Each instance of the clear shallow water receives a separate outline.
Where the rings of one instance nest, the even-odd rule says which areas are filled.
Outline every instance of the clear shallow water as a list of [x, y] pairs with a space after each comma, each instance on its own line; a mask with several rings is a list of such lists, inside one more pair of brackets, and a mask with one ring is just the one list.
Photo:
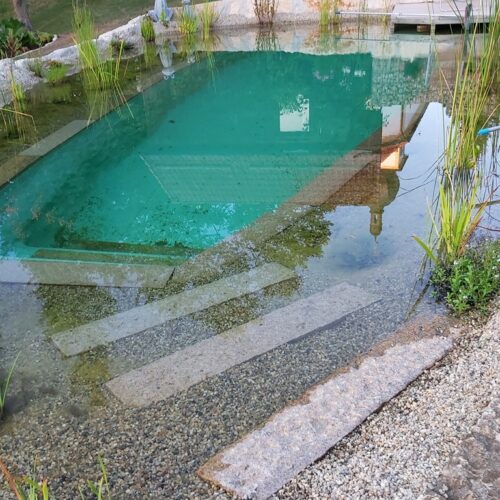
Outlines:
[[182, 258], [182, 251], [198, 252], [219, 242], [292, 197], [325, 169], [373, 135], [382, 125], [382, 113], [365, 105], [371, 94], [372, 58], [369, 54], [318, 56], [301, 54], [255, 52], [251, 53], [222, 53], [215, 56], [216, 73], [214, 79], [195, 89], [183, 86], [196, 68], [191, 66], [183, 70], [181, 79], [162, 81], [130, 101], [127, 105], [95, 123], [41, 159], [0, 191], [0, 204], [3, 213], [0, 229], [0, 252], [11, 257], [37, 256], [37, 250], [54, 248], [157, 253], [168, 250]]
[[[339, 51], [335, 57], [273, 54], [219, 54], [215, 74], [202, 61], [177, 72], [175, 78], [151, 88], [131, 102], [134, 114], [109, 115], [51, 155], [76, 146], [81, 136], [93, 139], [80, 148], [78, 162], [69, 152], [53, 171], [47, 157], [24, 174], [45, 182], [42, 169], [59, 188], [48, 192], [44, 219], [40, 222], [26, 215], [33, 197], [22, 192], [21, 176], [5, 189], [25, 204], [23, 220], [28, 229], [9, 241], [17, 256], [32, 244], [54, 246], [58, 229], [70, 235], [70, 228], [47, 222], [51, 200], [57, 200], [77, 221], [80, 213], [110, 222], [123, 233], [126, 224], [135, 225], [125, 207], [138, 205], [135, 214], [144, 215], [140, 203], [171, 201], [166, 193], [192, 208], [194, 198], [215, 209], [211, 214], [222, 229], [220, 236], [254, 219], [261, 209], [279, 213], [282, 202], [312, 184], [321, 202], [264, 241], [236, 240], [232, 247], [236, 260], [224, 262], [217, 246], [208, 249], [217, 270], [188, 283], [171, 282], [160, 290], [94, 287], [0, 284], [0, 372], [21, 352], [5, 418], [0, 427], [0, 449], [22, 469], [29, 469], [36, 454], [40, 456], [40, 473], [48, 476], [58, 498], [72, 498], [77, 478], [95, 477], [97, 452], [106, 458], [115, 496], [122, 498], [210, 498], [215, 492], [195, 475], [196, 468], [215, 453], [260, 424], [307, 389], [394, 331], [404, 320], [420, 312], [435, 311], [435, 303], [424, 294], [417, 275], [423, 254], [411, 235], [425, 235], [428, 228], [428, 204], [434, 193], [432, 166], [442, 150], [444, 106], [434, 101], [439, 87], [436, 70], [449, 71], [450, 67], [423, 64], [421, 55], [429, 53], [428, 42], [395, 38], [385, 42], [332, 38]], [[381, 301], [321, 331], [274, 349], [144, 410], [126, 409], [102, 388], [104, 381], [343, 281], [375, 294]], [[201, 283], [250, 269], [264, 262], [278, 262], [296, 271], [298, 279], [149, 330], [75, 358], [63, 359], [49, 338], [62, 330], [149, 302]], [[168, 159], [183, 158], [188, 167], [193, 159], [207, 156], [242, 161], [249, 167], [274, 166], [276, 182], [269, 186], [253, 184], [260, 179], [255, 175], [244, 179], [254, 197], [251, 205], [235, 184], [221, 193], [216, 175], [206, 180], [209, 190], [194, 176], [184, 176], [185, 184], [164, 185], [136, 157], [169, 144], [176, 155], [162, 152]], [[193, 225], [198, 231], [187, 235], [180, 252], [185, 256], [189, 249], [213, 245], [215, 233], [199, 231], [200, 224]], [[135, 247], [119, 243], [124, 254], [166, 239], [130, 228]], [[320, 62], [316, 66], [305, 62], [296, 68], [280, 67], [287, 76], [271, 79], [262, 68], [277, 67], [281, 58]], [[407, 158], [400, 170], [386, 170], [387, 152], [402, 144]], [[221, 215], [211, 197], [215, 194], [219, 202], [231, 196], [240, 210]], [[235, 97], [222, 82], [231, 75], [247, 93]], [[252, 140], [234, 131], [220, 117], [227, 117], [234, 129], [242, 122]], [[455, 61], [453, 48], [443, 46], [440, 61]], [[66, 104], [61, 109], [69, 120], [84, 117]], [[94, 189], [101, 201], [95, 206], [81, 202]], [[2, 211], [2, 233], [8, 235], [14, 226]], [[152, 188], [144, 198], [132, 196], [141, 184]], [[241, 111], [228, 109], [226, 103], [246, 103]], [[125, 176], [130, 194], [126, 198], [119, 186]], [[97, 227], [89, 241], [100, 241], [102, 228]], [[339, 145], [339, 133], [346, 143], [360, 130], [350, 146]], [[350, 59], [357, 76], [342, 69]], [[309, 119], [305, 121], [304, 98], [309, 99]], [[57, 193], [71, 186], [69, 200]], [[131, 181], [126, 166], [132, 151], [136, 156], [130, 164]], [[109, 200], [117, 200], [123, 208], [116, 211]], [[231, 140], [219, 136], [213, 128], [230, 135]], [[229, 146], [237, 139], [240, 154]], [[244, 149], [258, 140], [261, 148]], [[251, 92], [257, 89], [264, 106]], [[248, 163], [262, 156], [267, 162]], [[334, 162], [346, 152], [348, 160]], [[247, 205], [259, 208], [250, 214]], [[191, 120], [194, 113], [204, 120]], [[322, 122], [320, 133], [313, 127]], [[173, 145], [170, 134], [177, 134]]]

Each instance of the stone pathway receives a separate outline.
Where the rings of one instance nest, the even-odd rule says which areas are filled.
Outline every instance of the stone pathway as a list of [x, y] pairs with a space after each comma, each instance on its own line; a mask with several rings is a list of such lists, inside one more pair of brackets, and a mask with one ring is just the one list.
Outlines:
[[447, 353], [453, 344], [450, 339], [439, 335], [406, 344], [401, 344], [388, 348], [381, 356], [373, 355], [365, 358], [358, 368], [352, 368], [345, 373], [336, 374], [309, 391], [298, 401], [277, 414], [260, 429], [254, 431], [207, 462], [199, 471], [201, 477], [216, 484], [239, 498], [266, 499], [308, 465], [321, 457], [334, 445], [353, 430], [384, 403], [390, 400], [419, 375]]
[[377, 301], [376, 297], [357, 287], [342, 283], [273, 311], [252, 321], [194, 344], [145, 366], [117, 377], [106, 384], [113, 394], [126, 404], [132, 406], [144, 406], [171, 396], [198, 383], [207, 378], [221, 373], [228, 369], [265, 353], [279, 346], [307, 335], [326, 327], [346, 316]]
[[71, 329], [53, 336], [52, 340], [63, 354], [67, 356], [74, 356], [95, 348], [138, 333], [171, 320], [176, 319], [260, 290], [267, 287], [290, 279], [295, 277], [295, 273], [282, 265], [271, 263], [197, 287], [127, 311]]

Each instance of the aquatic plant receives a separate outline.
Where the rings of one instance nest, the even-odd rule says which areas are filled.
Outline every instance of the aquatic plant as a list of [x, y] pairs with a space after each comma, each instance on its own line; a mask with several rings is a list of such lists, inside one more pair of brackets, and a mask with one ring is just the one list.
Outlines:
[[218, 21], [219, 15], [214, 6], [214, 5], [207, 0], [205, 2], [199, 14], [200, 23], [201, 27], [202, 38], [205, 40], [209, 37], [215, 23]]
[[254, 12], [258, 20], [260, 25], [267, 24], [273, 24], [275, 15], [276, 15], [278, 7], [278, 0], [253, 0]]
[[68, 67], [65, 65], [57, 61], [50, 61], [48, 68], [45, 73], [45, 77], [48, 83], [52, 85], [56, 85], [62, 82], [66, 79], [68, 71]]
[[8, 392], [17, 361], [19, 356], [19, 353], [14, 360], [7, 374], [5, 381], [3, 382], [0, 381], [0, 417], [2, 417], [4, 410]]
[[153, 22], [149, 16], [145, 16], [141, 21], [141, 27], [140, 25], [141, 33], [141, 34], [143, 38], [146, 42], [153, 42], [155, 39], [155, 34]]
[[183, 35], [190, 35], [194, 34], [198, 30], [199, 20], [197, 15], [195, 11], [188, 4], [182, 8], [179, 18], [178, 22], [178, 26], [179, 32]]

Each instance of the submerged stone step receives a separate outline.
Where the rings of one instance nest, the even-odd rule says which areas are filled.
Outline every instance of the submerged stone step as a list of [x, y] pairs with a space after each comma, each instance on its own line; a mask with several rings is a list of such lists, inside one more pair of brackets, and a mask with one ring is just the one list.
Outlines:
[[371, 356], [363, 360], [358, 368], [352, 368], [347, 372], [335, 375], [308, 391], [297, 401], [272, 417], [263, 427], [252, 432], [211, 459], [199, 469], [198, 474], [204, 479], [216, 484], [237, 497], [243, 498], [266, 499], [307, 466], [323, 456], [331, 448], [366, 419], [369, 415], [395, 396], [426, 369], [446, 354], [452, 346], [451, 340], [445, 337], [435, 336], [389, 348], [380, 356]]
[[106, 262], [112, 263], [133, 264], [172, 264], [172, 258], [159, 254], [131, 254], [115, 252], [107, 252], [53, 248], [39, 248], [33, 255], [34, 258], [57, 260], [79, 261], [103, 263]]
[[279, 264], [269, 263], [246, 272], [227, 277], [165, 298], [161, 300], [125, 311], [106, 318], [83, 325], [53, 336], [52, 339], [61, 352], [67, 356], [72, 356], [143, 331], [174, 319], [182, 317], [257, 291], [267, 287], [295, 277], [295, 273], [289, 269]]
[[169, 279], [173, 271], [173, 267], [162, 265], [127, 264], [98, 262], [34, 260], [26, 259], [0, 259], [0, 282], [31, 284], [90, 286], [98, 286], [132, 288], [142, 287], [151, 288], [163, 287]]
[[74, 120], [48, 136], [44, 138], [36, 144], [19, 154], [25, 156], [43, 156], [63, 143], [87, 127], [88, 123], [86, 120]]
[[344, 316], [369, 305], [377, 300], [374, 296], [357, 287], [342, 283], [288, 305], [238, 327], [233, 328], [223, 333], [197, 343], [145, 366], [122, 375], [108, 382], [106, 387], [125, 404], [132, 406], [144, 406], [172, 395], [217, 374], [286, 343], [330, 325]]

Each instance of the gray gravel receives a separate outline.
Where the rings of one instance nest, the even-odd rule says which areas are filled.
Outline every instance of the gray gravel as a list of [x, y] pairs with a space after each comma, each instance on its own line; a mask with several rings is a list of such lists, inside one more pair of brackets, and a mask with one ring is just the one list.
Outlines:
[[[457, 336], [457, 345], [450, 355], [437, 365], [425, 373], [406, 390], [388, 404], [377, 414], [373, 415], [353, 433], [336, 446], [321, 460], [306, 469], [278, 492], [276, 498], [379, 498], [414, 499], [434, 488], [440, 475], [454, 453], [463, 443], [492, 399], [498, 396], [500, 349], [500, 313], [497, 302], [496, 311], [485, 327], [465, 328]], [[445, 490], [440, 492], [446, 498], [452, 498]]]

